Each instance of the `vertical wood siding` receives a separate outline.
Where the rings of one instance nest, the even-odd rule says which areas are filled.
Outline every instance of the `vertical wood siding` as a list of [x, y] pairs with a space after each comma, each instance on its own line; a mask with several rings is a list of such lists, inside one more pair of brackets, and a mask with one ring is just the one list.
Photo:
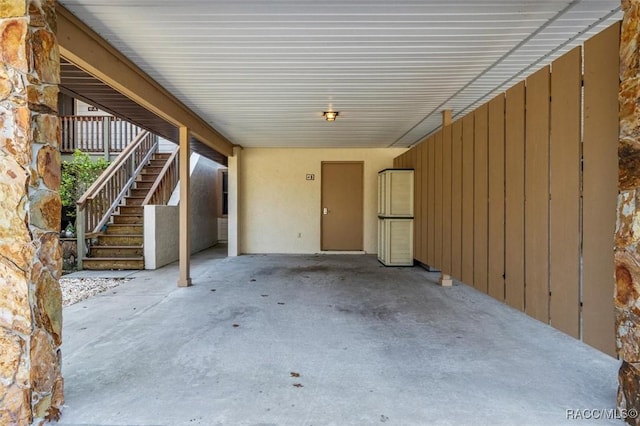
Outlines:
[[487, 294], [607, 353], [614, 355], [613, 264], [613, 239], [616, 216], [617, 178], [619, 23], [586, 41], [583, 48], [575, 48], [484, 105], [430, 136], [394, 161], [394, 166], [416, 168], [415, 258], [428, 267], [439, 270]]

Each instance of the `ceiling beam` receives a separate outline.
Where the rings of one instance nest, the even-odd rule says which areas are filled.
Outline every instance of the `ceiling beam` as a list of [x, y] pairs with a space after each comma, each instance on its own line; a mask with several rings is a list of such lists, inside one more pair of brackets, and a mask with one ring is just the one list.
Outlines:
[[231, 156], [233, 152], [233, 144], [197, 115], [131, 61], [65, 8], [57, 2], [56, 6], [57, 18], [57, 36], [61, 56], [150, 111], [177, 127], [187, 127], [194, 137], [225, 156]]

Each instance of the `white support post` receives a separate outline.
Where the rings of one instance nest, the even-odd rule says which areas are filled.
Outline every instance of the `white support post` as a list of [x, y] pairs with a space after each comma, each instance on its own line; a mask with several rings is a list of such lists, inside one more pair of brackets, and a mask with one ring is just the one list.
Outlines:
[[237, 256], [240, 254], [239, 239], [239, 207], [240, 209], [239, 197], [240, 193], [239, 188], [241, 160], [241, 156], [242, 148], [237, 146], [233, 148], [233, 156], [228, 158], [228, 246], [228, 256]]

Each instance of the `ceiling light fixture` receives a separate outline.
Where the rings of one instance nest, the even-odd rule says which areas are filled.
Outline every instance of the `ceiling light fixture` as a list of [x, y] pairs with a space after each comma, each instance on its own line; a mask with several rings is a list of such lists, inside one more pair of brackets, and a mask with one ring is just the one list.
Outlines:
[[336, 120], [336, 119], [339, 114], [339, 112], [329, 111], [325, 111], [323, 115], [326, 121], [332, 122]]

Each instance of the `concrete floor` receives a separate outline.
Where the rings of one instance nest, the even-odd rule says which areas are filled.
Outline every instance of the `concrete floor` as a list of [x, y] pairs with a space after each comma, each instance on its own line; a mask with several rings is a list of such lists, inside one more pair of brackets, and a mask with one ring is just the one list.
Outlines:
[[[66, 398], [61, 425], [439, 425], [575, 425], [583, 422], [567, 419], [567, 410], [602, 410], [615, 408], [617, 361], [464, 285], [441, 289], [435, 282], [437, 275], [418, 268], [384, 268], [372, 256], [354, 255], [280, 256], [257, 255], [226, 259], [219, 248], [195, 255], [192, 268], [193, 288], [176, 288], [177, 265], [127, 275], [134, 279], [106, 293], [64, 309], [63, 356]], [[588, 420], [585, 424], [624, 424], [615, 420]]]

